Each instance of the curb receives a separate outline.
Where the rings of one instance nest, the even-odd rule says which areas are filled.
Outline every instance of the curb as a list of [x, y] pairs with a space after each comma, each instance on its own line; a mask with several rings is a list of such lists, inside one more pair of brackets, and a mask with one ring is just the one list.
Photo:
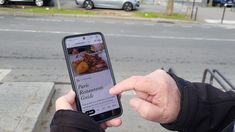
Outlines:
[[55, 91], [54, 85], [56, 85], [52, 82], [4, 82], [0, 87], [1, 90], [0, 95], [1, 95], [0, 99], [0, 103], [2, 107], [0, 111], [1, 118], [0, 121], [0, 130], [3, 131], [9, 131], [30, 132], [38, 132], [41, 122], [41, 120], [43, 116], [46, 112], [52, 97], [54, 95]]
[[124, 20], [128, 20], [145, 21], [150, 21], [160, 23], [183, 23], [188, 24], [186, 23], [190, 24], [195, 23], [193, 24], [197, 23], [202, 23], [200, 22], [196, 21], [176, 20], [172, 19], [156, 18], [145, 18], [131, 17], [127, 17], [113, 16], [97, 15], [98, 16], [88, 15], [83, 15], [67, 14], [48, 14], [32, 13], [18, 12], [14, 12], [0, 11], [1, 16], [2, 15], [6, 15], [21, 16], [46, 16], [63, 17], [67, 17], [84, 18], [92, 18], [107, 19], [111, 19]]

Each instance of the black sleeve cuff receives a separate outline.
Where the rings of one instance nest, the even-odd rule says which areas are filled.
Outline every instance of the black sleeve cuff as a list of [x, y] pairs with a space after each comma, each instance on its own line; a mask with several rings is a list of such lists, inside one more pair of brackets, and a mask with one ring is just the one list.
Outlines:
[[[67, 130], [76, 130], [76, 132], [104, 132], [104, 130], [100, 127], [98, 123], [97, 123], [88, 116], [87, 115], [80, 112], [69, 110], [60, 110], [56, 112], [54, 116], [50, 126], [51, 128], [51, 132], [57, 132], [63, 128], [64, 130], [69, 129]], [[72, 132], [74, 131], [70, 131]]]
[[175, 122], [166, 124], [160, 124], [167, 129], [171, 130], [180, 131], [186, 131], [187, 127], [191, 125], [190, 124], [194, 118], [197, 108], [197, 101], [198, 103], [197, 95], [195, 94], [190, 94], [192, 91], [193, 90], [192, 87], [194, 87], [193, 84], [183, 79], [178, 77], [174, 74], [173, 73], [169, 73], [171, 76], [175, 81], [178, 87], [181, 94], [180, 111], [178, 116]]
[[235, 132], [235, 119], [233, 122], [228, 125], [225, 129], [222, 129], [224, 130], [220, 132]]

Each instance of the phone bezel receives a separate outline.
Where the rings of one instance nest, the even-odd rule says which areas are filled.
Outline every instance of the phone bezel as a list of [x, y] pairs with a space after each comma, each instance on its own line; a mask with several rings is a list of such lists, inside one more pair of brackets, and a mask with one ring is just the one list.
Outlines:
[[[76, 95], [77, 109], [81, 111], [81, 107], [79, 99], [78, 100], [77, 95], [78, 95], [75, 87], [76, 86], [75, 79], [73, 74], [71, 65], [69, 61], [69, 57], [66, 45], [66, 39], [71, 38], [87, 36], [99, 34], [101, 37], [104, 45], [107, 58], [108, 65], [111, 75], [114, 86], [116, 83], [114, 76], [114, 75], [109, 54], [106, 43], [104, 36], [101, 32], [91, 32], [93, 33], [89, 33], [81, 34], [71, 35], [64, 37], [62, 41], [62, 45], [65, 57], [68, 70], [70, 78], [71, 83], [72, 85], [72, 89], [75, 91]], [[120, 107], [116, 109], [112, 110], [103, 113], [97, 114], [99, 115], [89, 116], [96, 121], [96, 122], [101, 123], [114, 118], [121, 116], [123, 111], [122, 108], [122, 106], [120, 100], [120, 96], [116, 96], [118, 101], [118, 103]], [[109, 116], [107, 115], [111, 112], [112, 114], [112, 111], [117, 111], [118, 113], [119, 114]], [[95, 118], [99, 118], [98, 120]], [[101, 118], [103, 119], [100, 119]]]

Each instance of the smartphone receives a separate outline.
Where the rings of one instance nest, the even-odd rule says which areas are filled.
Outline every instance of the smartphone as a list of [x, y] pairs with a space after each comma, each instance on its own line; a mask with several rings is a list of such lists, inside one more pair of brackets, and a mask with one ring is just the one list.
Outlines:
[[90, 33], [68, 36], [64, 38], [62, 43], [66, 61], [71, 82], [73, 90], [75, 91], [76, 95], [77, 109], [88, 115], [93, 119], [99, 123], [106, 121], [119, 116], [122, 114], [122, 107], [120, 101], [119, 96], [113, 96], [109, 94], [109, 89], [115, 85], [115, 81], [113, 72], [109, 56], [108, 51], [103, 34], [99, 32], [93, 32], [95, 33]]

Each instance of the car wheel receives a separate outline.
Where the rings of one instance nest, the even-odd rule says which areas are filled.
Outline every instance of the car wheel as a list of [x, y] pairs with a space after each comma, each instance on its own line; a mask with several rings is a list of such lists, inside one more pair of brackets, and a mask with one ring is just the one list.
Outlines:
[[75, 1], [76, 5], [79, 5], [78, 1], [76, 0]]
[[35, 0], [35, 5], [39, 7], [43, 6], [44, 5], [44, 1], [42, 0]]
[[212, 5], [213, 7], [217, 6], [217, 3], [213, 2]]
[[0, 0], [0, 5], [4, 5], [6, 1], [7, 0]]
[[94, 5], [92, 1], [90, 0], [85, 0], [83, 4], [83, 7], [87, 9], [88, 10], [89, 10], [93, 9]]
[[123, 4], [123, 8], [125, 11], [129, 11], [133, 10], [133, 6], [132, 3], [128, 2], [127, 2]]

